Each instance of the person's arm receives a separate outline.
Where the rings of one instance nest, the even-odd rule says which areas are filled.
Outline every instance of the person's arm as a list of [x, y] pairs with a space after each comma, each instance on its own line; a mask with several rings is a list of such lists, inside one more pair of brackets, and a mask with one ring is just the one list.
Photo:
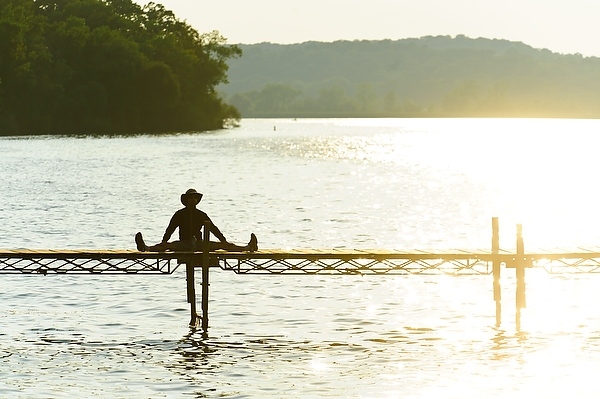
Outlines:
[[208, 220], [211, 224], [210, 232], [222, 242], [227, 242], [226, 238], [216, 225], [208, 218]]
[[167, 243], [170, 238], [179, 224], [177, 219], [177, 213], [172, 216], [172, 217], [168, 226], [164, 234], [162, 241], [163, 244]]

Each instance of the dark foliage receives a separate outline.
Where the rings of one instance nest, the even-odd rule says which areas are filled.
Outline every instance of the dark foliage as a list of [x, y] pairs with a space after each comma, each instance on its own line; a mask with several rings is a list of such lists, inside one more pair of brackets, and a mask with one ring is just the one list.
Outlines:
[[200, 131], [220, 128], [239, 119], [239, 114], [235, 108], [223, 102], [214, 87], [227, 81], [228, 59], [242, 55], [239, 47], [226, 45], [225, 39], [216, 32], [200, 34], [160, 4], [150, 3], [142, 7], [128, 0], [0, 0], [0, 135], [31, 134], [123, 134], [180, 131]]

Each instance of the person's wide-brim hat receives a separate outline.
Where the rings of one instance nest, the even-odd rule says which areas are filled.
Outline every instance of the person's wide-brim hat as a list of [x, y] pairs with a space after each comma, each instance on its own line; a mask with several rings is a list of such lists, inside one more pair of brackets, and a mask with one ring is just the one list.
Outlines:
[[200, 201], [203, 195], [195, 190], [196, 189], [188, 189], [185, 193], [181, 195], [181, 201], [183, 205], [186, 205], [187, 198], [194, 197], [198, 198], [198, 202]]

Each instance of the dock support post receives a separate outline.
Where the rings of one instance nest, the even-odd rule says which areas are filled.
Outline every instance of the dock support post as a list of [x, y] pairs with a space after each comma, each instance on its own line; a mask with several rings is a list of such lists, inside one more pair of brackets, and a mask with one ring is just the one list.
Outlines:
[[[493, 272], [493, 290], [494, 300], [496, 304], [496, 326], [500, 326], [501, 322], [501, 273], [500, 262], [499, 258], [495, 257], [492, 262]], [[492, 217], [492, 255], [499, 255], [499, 228], [498, 217]]]
[[521, 309], [526, 308], [526, 297], [525, 274], [525, 265], [526, 261], [524, 251], [524, 243], [522, 233], [522, 225], [517, 223], [517, 243], [516, 241], [517, 248], [515, 269], [516, 271], [516, 319], [517, 329], [520, 329], [521, 313]]
[[191, 257], [186, 260], [186, 270], [187, 292], [187, 299], [190, 304], [191, 317], [189, 325], [193, 327], [197, 326], [198, 320], [196, 305], [195, 280], [194, 258]]
[[206, 332], [208, 328], [208, 312], [209, 290], [210, 245], [210, 236], [211, 222], [205, 222], [204, 227], [203, 244], [202, 267], [202, 329]]

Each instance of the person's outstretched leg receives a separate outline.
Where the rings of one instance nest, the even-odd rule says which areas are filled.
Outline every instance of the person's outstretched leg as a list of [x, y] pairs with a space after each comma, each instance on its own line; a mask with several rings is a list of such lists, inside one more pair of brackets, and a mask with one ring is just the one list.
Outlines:
[[146, 245], [142, 236], [141, 232], [138, 232], [135, 236], [135, 240], [138, 251], [143, 252], [163, 252], [169, 250], [175, 250], [176, 248], [170, 246], [168, 242], [165, 246], [165, 244], [161, 243], [151, 246]]
[[172, 250], [169, 246], [168, 242], [166, 245], [160, 243], [149, 247], [147, 247], [147, 251], [154, 252], [164, 252], [168, 250]]
[[210, 242], [210, 249], [211, 251], [220, 249], [233, 252], [242, 251], [248, 251], [253, 252], [258, 250], [258, 241], [256, 235], [252, 232], [250, 240], [248, 244], [244, 246], [237, 245], [232, 243], [214, 242]]

